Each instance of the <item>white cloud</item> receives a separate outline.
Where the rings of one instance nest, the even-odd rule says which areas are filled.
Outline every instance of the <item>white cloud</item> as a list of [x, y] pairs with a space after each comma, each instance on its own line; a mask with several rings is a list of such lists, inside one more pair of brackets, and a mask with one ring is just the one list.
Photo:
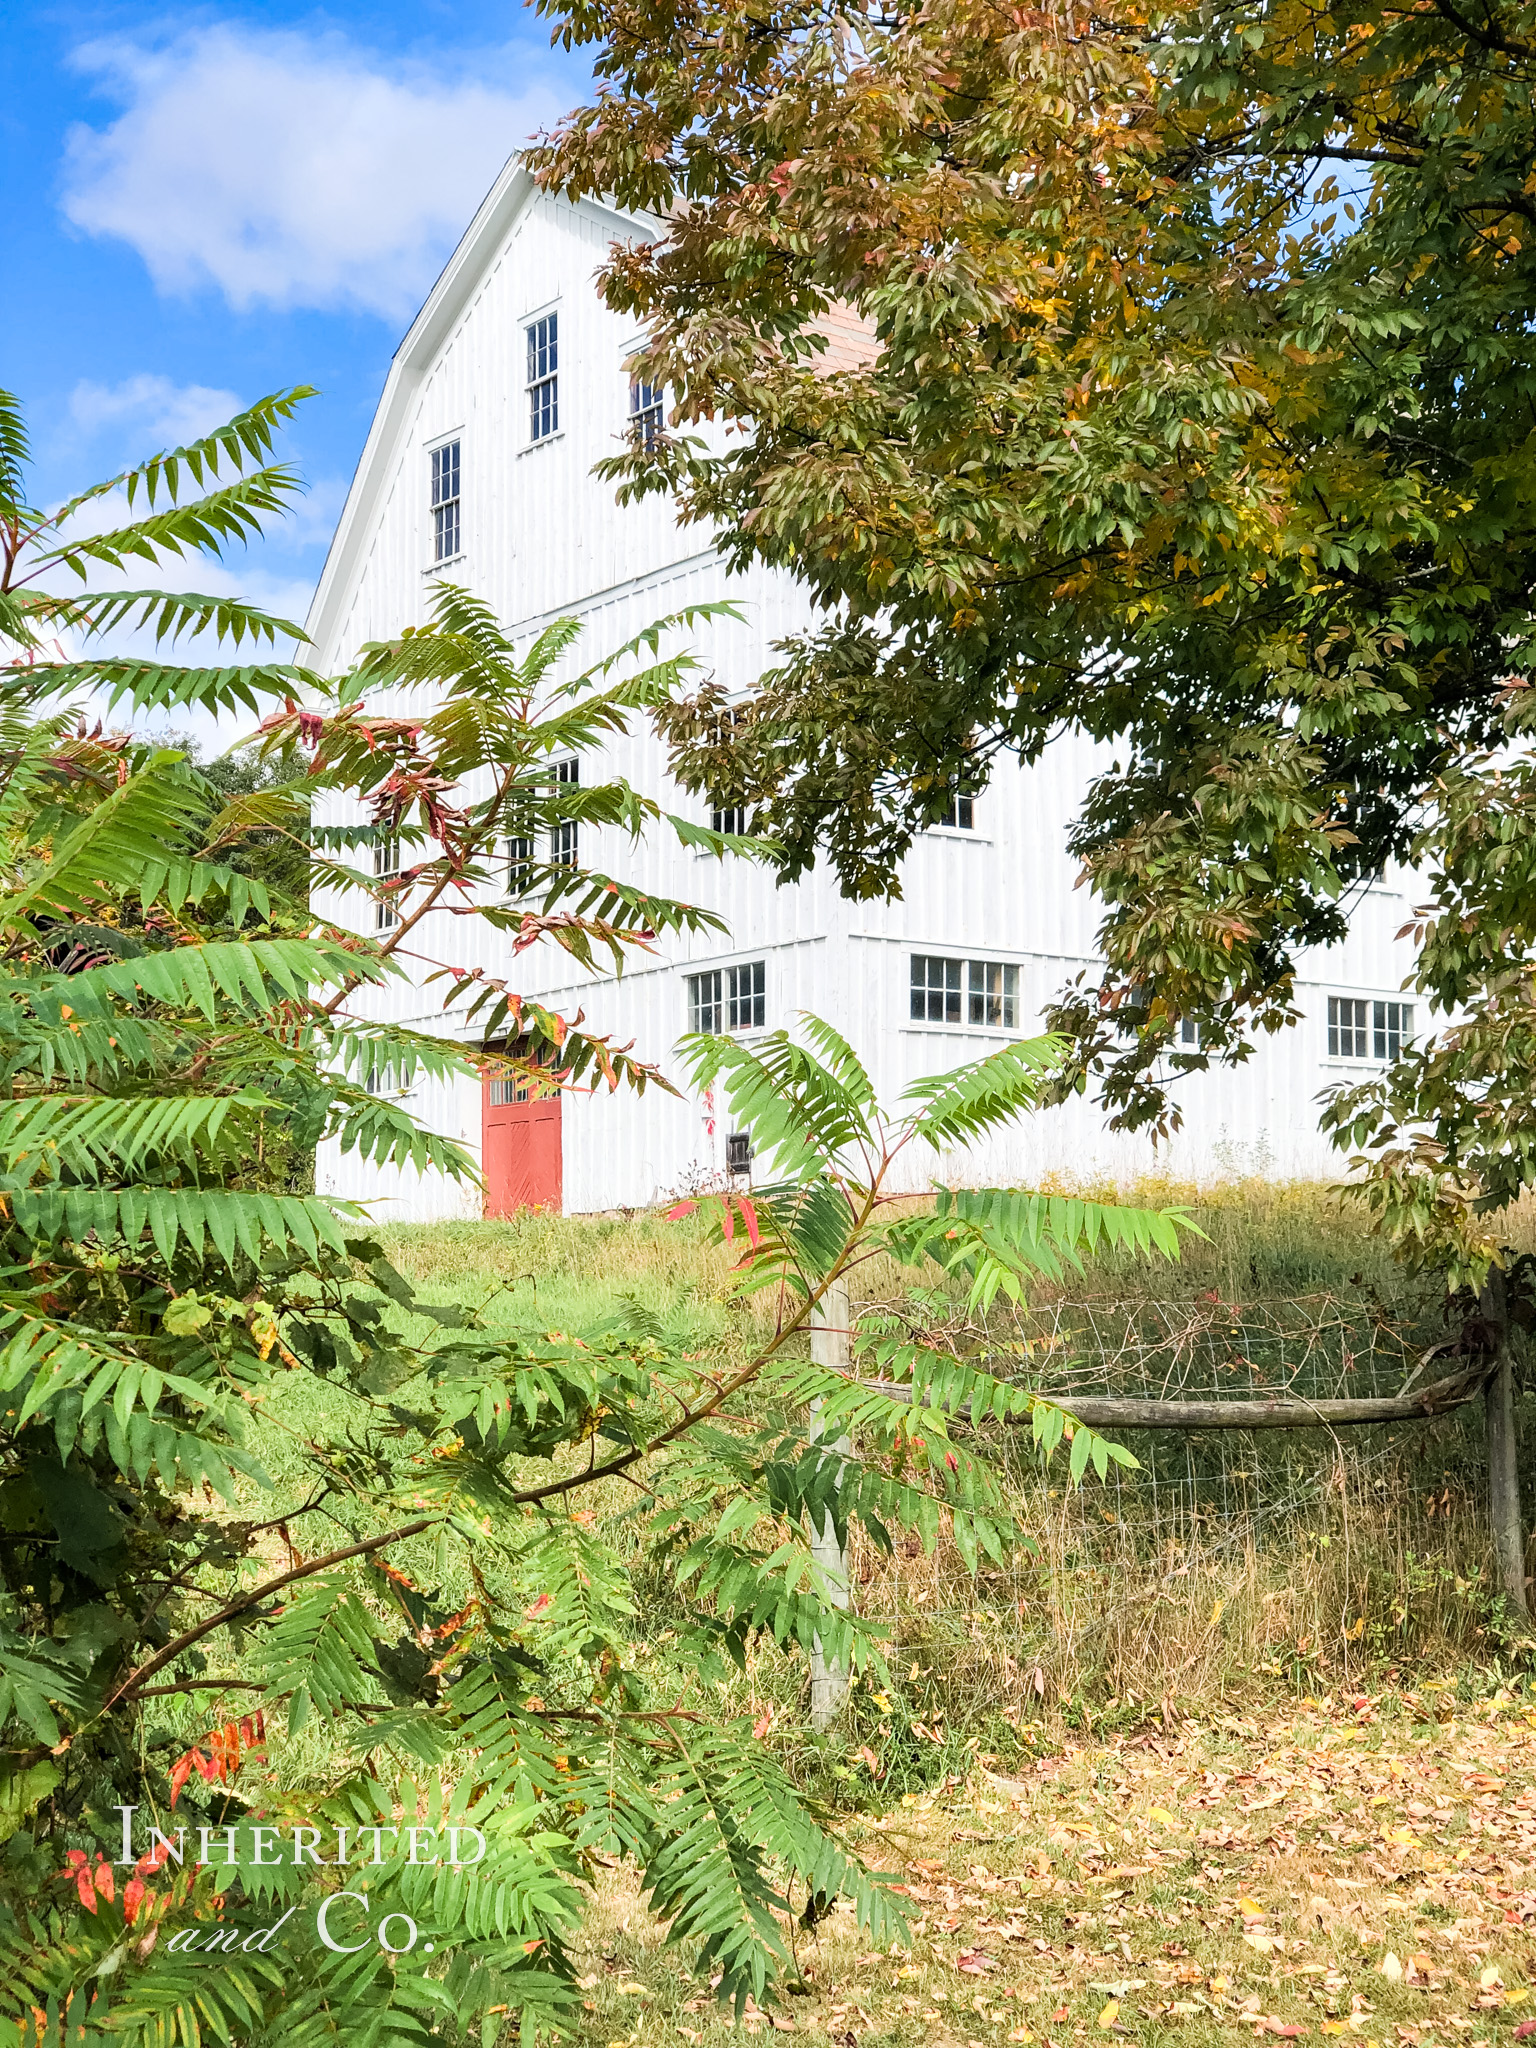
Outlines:
[[156, 46], [123, 39], [98, 40], [76, 50], [74, 60], [124, 112], [105, 129], [76, 126], [68, 138], [63, 204], [67, 218], [87, 233], [121, 238], [137, 249], [161, 290], [186, 293], [213, 284], [238, 311], [256, 306], [366, 309], [394, 321], [413, 311], [508, 154], [561, 110], [553, 92], [539, 83], [514, 91], [495, 77], [527, 54], [507, 51], [480, 65], [480, 79], [446, 79], [412, 71], [391, 72], [338, 36], [215, 24]]
[[143, 373], [109, 386], [82, 379], [74, 388], [69, 401], [71, 421], [85, 435], [94, 436], [110, 425], [143, 434], [147, 446], [180, 446], [204, 435], [242, 409], [236, 393], [196, 384], [180, 386], [165, 376]]

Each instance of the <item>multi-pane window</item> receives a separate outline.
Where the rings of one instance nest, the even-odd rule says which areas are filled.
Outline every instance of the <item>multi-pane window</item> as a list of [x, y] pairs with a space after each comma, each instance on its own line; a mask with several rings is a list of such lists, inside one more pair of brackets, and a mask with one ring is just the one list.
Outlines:
[[974, 802], [970, 795], [956, 794], [951, 797], [948, 810], [937, 822], [939, 826], [951, 829], [974, 830]]
[[[551, 860], [554, 865], [577, 866], [579, 858], [579, 824], [575, 818], [561, 819], [553, 826], [551, 834]], [[576, 788], [579, 784], [579, 762], [574, 756], [555, 763], [554, 778], [557, 791], [562, 788]]]
[[[526, 1072], [503, 1072], [492, 1075], [489, 1086], [490, 1103], [493, 1107], [524, 1103], [538, 1098], [545, 1093], [544, 1087], [532, 1076]], [[533, 1057], [533, 1064], [540, 1067], [549, 1063], [545, 1055], [540, 1054]]]
[[910, 956], [909, 1016], [914, 1022], [991, 1029], [1017, 1029], [1020, 1020], [1019, 967], [998, 962], [916, 954]]
[[1018, 971], [1017, 966], [971, 960], [968, 975], [969, 1021], [972, 1026], [1012, 1029], [1016, 1027], [1018, 1014]]
[[455, 440], [431, 451], [431, 506], [434, 525], [434, 560], [441, 561], [459, 555], [462, 543], [460, 482], [460, 442]]
[[1328, 1001], [1328, 1051], [1330, 1057], [1362, 1060], [1368, 1058], [1368, 1004], [1362, 999], [1329, 996]]
[[1200, 1041], [1200, 1036], [1198, 1020], [1191, 1018], [1184, 1018], [1179, 1021], [1178, 1042], [1182, 1048], [1197, 1049]]
[[529, 893], [532, 886], [535, 860], [535, 843], [531, 836], [518, 835], [507, 838], [506, 892], [511, 898], [519, 898]]
[[748, 831], [746, 807], [739, 805], [711, 809], [711, 829], [718, 833], [744, 835]]
[[398, 895], [392, 884], [398, 880], [401, 864], [399, 839], [393, 835], [377, 843], [373, 850], [373, 870], [378, 889], [375, 901], [375, 925], [378, 930], [393, 929], [399, 922]]
[[959, 1024], [962, 1020], [962, 979], [964, 964], [960, 959], [914, 954], [911, 958], [910, 1016], [916, 1021]]
[[731, 1031], [744, 1031], [762, 1027], [765, 1022], [765, 962], [759, 961], [726, 969], [726, 1030]]
[[654, 449], [662, 435], [664, 426], [664, 387], [639, 378], [632, 378], [629, 387], [630, 430], [632, 439], [638, 446], [648, 450]]
[[554, 435], [559, 427], [558, 386], [558, 314], [552, 312], [529, 324], [526, 329], [527, 357], [527, 388], [529, 404], [529, 440], [536, 442]]
[[696, 1033], [719, 1034], [723, 1027], [724, 1006], [723, 995], [723, 973], [719, 970], [710, 970], [687, 978], [691, 1029]]
[[1413, 1026], [1413, 1005], [1399, 1002], [1376, 1001], [1373, 1006], [1373, 1047], [1375, 1059], [1382, 1061], [1397, 1060], [1405, 1043], [1411, 1038]]
[[716, 1034], [761, 1029], [765, 1023], [765, 962], [758, 961], [722, 969], [709, 970], [688, 977], [689, 1006], [692, 1029], [696, 1032]]
[[1401, 1002], [1329, 996], [1328, 1001], [1328, 1050], [1330, 1057], [1387, 1062], [1396, 1060], [1413, 1035], [1413, 1005]]

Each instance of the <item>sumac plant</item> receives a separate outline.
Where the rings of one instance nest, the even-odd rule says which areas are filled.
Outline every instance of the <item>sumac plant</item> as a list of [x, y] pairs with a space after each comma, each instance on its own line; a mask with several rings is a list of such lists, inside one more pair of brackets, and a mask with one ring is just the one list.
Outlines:
[[[264, 1165], [327, 1136], [368, 1159], [473, 1179], [474, 1162], [369, 1083], [502, 1062], [543, 1086], [647, 1086], [660, 1074], [499, 982], [448, 978], [458, 1037], [399, 1029], [364, 1014], [366, 993], [430, 950], [433, 913], [478, 908], [505, 838], [575, 817], [639, 832], [666, 819], [624, 783], [558, 784], [550, 757], [595, 748], [679, 680], [654, 635], [571, 682], [551, 679], [576, 630], [562, 625], [520, 658], [472, 597], [445, 591], [428, 626], [369, 650], [334, 683], [279, 660], [228, 667], [91, 651], [123, 622], [149, 628], [163, 654], [202, 632], [273, 643], [297, 630], [219, 599], [90, 591], [92, 568], [213, 548], [283, 501], [287, 474], [266, 459], [284, 398], [115, 482], [139, 517], [105, 538], [27, 509], [19, 415], [0, 410], [7, 652], [0, 728], [0, 1842], [0, 2015], [19, 2042], [532, 2042], [574, 2024], [573, 1954], [598, 1861], [625, 1860], [690, 1963], [740, 2009], [784, 1972], [794, 1891], [848, 1897], [874, 1940], [900, 1933], [900, 1907], [712, 1691], [754, 1643], [880, 1669], [879, 1634], [840, 1605], [810, 1546], [813, 1526], [952, 1536], [971, 1560], [1020, 1540], [990, 1458], [987, 1419], [1029, 1415], [1045, 1450], [1070, 1435], [1073, 1474], [1122, 1454], [971, 1360], [882, 1336], [843, 1372], [807, 1363], [804, 1333], [834, 1284], [876, 1253], [984, 1304], [1107, 1243], [1175, 1256], [1181, 1217], [995, 1190], [892, 1204], [894, 1176], [1026, 1113], [1061, 1060], [1053, 1040], [1022, 1043], [913, 1089], [887, 1118], [850, 1047], [818, 1021], [754, 1046], [694, 1039], [682, 1059], [695, 1084], [720, 1084], [775, 1176], [745, 1204], [720, 1198], [721, 1288], [769, 1295], [760, 1338], [687, 1351], [640, 1313], [592, 1330], [491, 1327], [472, 1303], [439, 1308], [417, 1297], [356, 1209], [299, 1192]], [[268, 708], [266, 742], [303, 772], [225, 801], [180, 753], [85, 728], [70, 703], [88, 688], [154, 707]], [[562, 865], [533, 875], [529, 908], [477, 912], [594, 963], [706, 919], [615, 879]], [[231, 858], [247, 834], [289, 835], [361, 930], [279, 902]], [[692, 1688], [680, 1699], [636, 1653], [642, 1589], [664, 1582]], [[320, 843], [307, 822], [315, 794], [347, 795], [352, 817]]]

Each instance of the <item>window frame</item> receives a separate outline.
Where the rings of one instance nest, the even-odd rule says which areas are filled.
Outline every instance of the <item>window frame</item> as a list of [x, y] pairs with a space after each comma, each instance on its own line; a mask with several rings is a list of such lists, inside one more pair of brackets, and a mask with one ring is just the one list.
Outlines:
[[532, 893], [533, 877], [536, 866], [536, 839], [530, 834], [509, 834], [504, 841], [504, 894], [513, 902], [521, 901]]
[[560, 307], [558, 303], [523, 319], [527, 446], [532, 449], [558, 437], [561, 431], [559, 405]]
[[[558, 821], [550, 827], [550, 861], [552, 866], [576, 868], [580, 865], [580, 819], [571, 818]], [[566, 756], [552, 763], [552, 787], [580, 788], [580, 761], [578, 756]]]
[[[400, 837], [396, 831], [373, 845], [373, 871], [376, 885], [380, 886], [399, 877], [402, 870]], [[387, 894], [376, 893], [373, 899], [375, 915], [375, 931], [380, 932], [392, 931], [400, 925], [399, 890]]]
[[[971, 1028], [1010, 1031], [1018, 1030], [1019, 1000], [1019, 971], [1017, 963], [968, 958], [966, 965], [967, 1022]], [[1001, 984], [995, 989], [988, 986], [985, 978], [996, 974]], [[995, 1003], [997, 1012], [996, 1022], [985, 1012]]]
[[976, 956], [911, 950], [907, 954], [907, 1009], [903, 1028], [961, 1033], [1016, 1033], [1024, 1027], [1023, 963]]
[[745, 1036], [766, 1028], [766, 957], [693, 970], [685, 976], [691, 1032], [698, 1035]]
[[655, 449], [665, 432], [666, 388], [631, 374], [628, 383], [628, 434], [631, 445], [649, 452]]
[[[909, 955], [909, 1022], [965, 1028], [967, 963], [964, 957], [914, 952]], [[934, 966], [943, 969], [942, 976], [935, 980], [930, 971]], [[939, 1014], [934, 1013], [935, 998], [940, 1004]], [[953, 1015], [948, 1014], [953, 999]], [[919, 976], [919, 962], [924, 972]]]
[[1374, 1060], [1389, 1065], [1400, 1057], [1405, 1047], [1411, 1044], [1413, 1032], [1414, 1005], [1410, 1002], [1385, 998], [1372, 1000], [1372, 1043]]
[[[433, 444], [428, 450], [430, 470], [429, 509], [432, 520], [432, 569], [463, 555], [462, 476], [462, 429], [452, 434]], [[452, 460], [451, 493], [442, 487], [446, 480], [443, 475], [450, 453]], [[445, 546], [445, 520], [451, 514], [451, 546]]]
[[1327, 1035], [1328, 1057], [1355, 1064], [1369, 1062], [1370, 998], [1331, 994], [1327, 997]]

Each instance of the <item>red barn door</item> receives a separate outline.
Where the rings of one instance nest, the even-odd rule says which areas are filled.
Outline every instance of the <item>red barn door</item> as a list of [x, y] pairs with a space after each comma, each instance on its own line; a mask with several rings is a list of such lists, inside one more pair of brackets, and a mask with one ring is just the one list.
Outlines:
[[487, 1074], [483, 1079], [482, 1162], [487, 1186], [486, 1215], [496, 1218], [534, 1207], [559, 1213], [562, 1206], [561, 1094], [557, 1091], [530, 1099], [527, 1081], [508, 1075]]

